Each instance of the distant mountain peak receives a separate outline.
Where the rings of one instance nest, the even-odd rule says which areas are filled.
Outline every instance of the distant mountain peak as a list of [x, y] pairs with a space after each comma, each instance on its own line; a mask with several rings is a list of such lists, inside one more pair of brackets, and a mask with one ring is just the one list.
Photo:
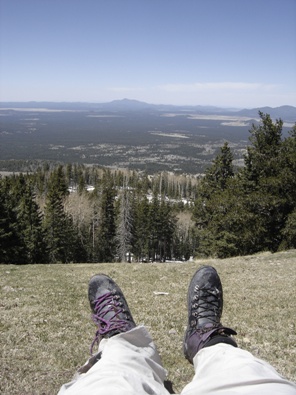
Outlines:
[[135, 109], [136, 110], [154, 107], [154, 105], [152, 104], [148, 104], [148, 103], [133, 99], [123, 98], [124, 99], [120, 99], [114, 100], [108, 103], [104, 103], [104, 105], [109, 105], [113, 107], [117, 107], [117, 109], [126, 109], [131, 110]]

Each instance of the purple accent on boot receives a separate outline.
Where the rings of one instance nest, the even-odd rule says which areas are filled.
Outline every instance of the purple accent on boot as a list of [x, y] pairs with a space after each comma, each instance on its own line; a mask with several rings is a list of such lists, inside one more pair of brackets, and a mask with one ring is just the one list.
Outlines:
[[130, 323], [126, 320], [120, 319], [118, 316], [123, 312], [122, 305], [116, 296], [113, 292], [109, 292], [104, 294], [94, 301], [94, 313], [92, 316], [93, 321], [98, 325], [98, 328], [91, 346], [91, 355], [95, 343], [97, 342], [101, 336], [105, 336], [109, 334], [109, 337], [119, 333], [124, 332], [130, 329]]
[[197, 329], [193, 330], [186, 340], [184, 345], [185, 345], [186, 352], [189, 359], [192, 363], [194, 357], [198, 351], [202, 349], [205, 345], [213, 336], [217, 334], [230, 335], [235, 335], [237, 334], [233, 329], [225, 327], [221, 325], [215, 326], [209, 322], [208, 324], [204, 325], [202, 329]]

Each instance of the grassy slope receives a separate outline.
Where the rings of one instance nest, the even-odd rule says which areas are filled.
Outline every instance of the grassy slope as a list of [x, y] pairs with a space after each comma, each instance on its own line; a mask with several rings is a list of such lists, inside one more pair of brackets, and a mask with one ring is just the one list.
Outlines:
[[[61, 384], [70, 380], [75, 371], [88, 357], [89, 347], [96, 329], [91, 321], [87, 297], [87, 284], [91, 275], [102, 272], [112, 276], [122, 288], [128, 301], [136, 322], [145, 324], [150, 330], [162, 356], [163, 362], [169, 373], [169, 379], [173, 381], [175, 392], [180, 391], [193, 375], [193, 368], [184, 359], [182, 353], [182, 340], [187, 318], [186, 301], [187, 287], [192, 275], [199, 266], [206, 263], [215, 266], [220, 274], [224, 289], [224, 304], [223, 323], [232, 326], [238, 333], [237, 340], [240, 346], [267, 360], [286, 377], [296, 382], [296, 336], [295, 331], [296, 299], [295, 295], [296, 281], [296, 250], [271, 255], [267, 254], [221, 260], [211, 260], [180, 264], [107, 264], [0, 266], [1, 303], [1, 339], [0, 393], [17, 395], [34, 394], [53, 394], [57, 392]], [[155, 295], [152, 291], [165, 291], [170, 295]]]

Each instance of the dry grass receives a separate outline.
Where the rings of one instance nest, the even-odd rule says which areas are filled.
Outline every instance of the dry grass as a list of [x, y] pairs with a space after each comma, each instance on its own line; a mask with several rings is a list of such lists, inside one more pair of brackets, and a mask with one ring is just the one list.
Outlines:
[[[229, 325], [238, 331], [237, 340], [240, 346], [271, 363], [281, 374], [296, 382], [296, 338], [295, 331], [296, 299], [295, 295], [296, 281], [296, 250], [275, 254], [267, 254], [222, 260], [211, 260], [180, 264], [107, 264], [0, 266], [1, 281], [1, 344], [0, 393], [5, 395], [46, 394], [55, 394], [62, 383], [69, 381], [77, 368], [88, 358], [89, 347], [92, 340], [95, 328], [91, 321], [87, 297], [87, 284], [91, 275], [102, 272], [112, 276], [122, 288], [128, 301], [135, 320], [139, 323], [144, 323], [150, 330], [157, 345], [176, 392], [181, 390], [193, 375], [193, 368], [184, 359], [182, 353], [182, 340], [187, 317], [186, 304], [186, 294], [189, 281], [197, 268], [203, 264], [211, 264], [216, 267], [221, 277], [224, 289], [224, 303], [223, 323]], [[152, 291], [165, 291], [170, 295], [155, 295]]]

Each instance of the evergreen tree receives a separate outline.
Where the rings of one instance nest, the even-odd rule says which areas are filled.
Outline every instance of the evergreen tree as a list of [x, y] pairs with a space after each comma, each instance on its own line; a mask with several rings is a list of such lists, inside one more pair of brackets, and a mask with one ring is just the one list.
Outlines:
[[30, 184], [29, 181], [23, 190], [22, 196], [16, 210], [18, 225], [18, 231], [21, 236], [24, 247], [22, 253], [23, 263], [43, 263], [47, 262], [47, 253], [46, 244], [44, 238], [44, 232], [42, 226], [42, 217]]
[[49, 261], [53, 263], [58, 262], [63, 262], [80, 261], [85, 256], [84, 251], [79, 239], [77, 232], [74, 227], [72, 218], [64, 212], [64, 196], [68, 193], [64, 175], [62, 168], [60, 167], [52, 173], [48, 185], [48, 192], [47, 192], [45, 209], [43, 227], [44, 225], [45, 237], [49, 252]]
[[[252, 127], [250, 140], [252, 144], [248, 149], [245, 159], [246, 165], [243, 170], [234, 175], [230, 165], [230, 155], [228, 161], [221, 162], [219, 155], [200, 184], [199, 193], [194, 210], [194, 217], [197, 229], [198, 254], [213, 255], [220, 257], [249, 254], [264, 250], [275, 251], [287, 245], [293, 244], [293, 232], [291, 226], [294, 222], [293, 210], [295, 209], [296, 175], [296, 153], [295, 134], [294, 129], [288, 139], [282, 140], [282, 120], [273, 122], [268, 115], [260, 113], [261, 125]], [[224, 165], [231, 171], [220, 171]], [[228, 152], [225, 148], [223, 156]]]
[[296, 123], [288, 138], [283, 142], [282, 147], [279, 166], [281, 170], [280, 175], [281, 182], [280, 187], [280, 192], [285, 198], [284, 212], [283, 212], [285, 223], [281, 230], [281, 243], [278, 249], [296, 248], [296, 198], [295, 200], [296, 192]]
[[167, 257], [171, 257], [172, 246], [173, 244], [173, 239], [175, 228], [175, 224], [170, 207], [162, 198], [160, 202], [159, 195], [155, 192], [151, 203], [149, 207], [149, 256], [152, 260], [165, 261]]
[[233, 159], [233, 155], [226, 141], [222, 147], [221, 146], [220, 152], [214, 160], [212, 165], [207, 169], [206, 174], [201, 184], [201, 189], [208, 198], [212, 192], [216, 192], [226, 190], [228, 181], [234, 176]]
[[161, 221], [159, 213], [160, 211], [160, 205], [158, 196], [158, 192], [156, 189], [153, 194], [153, 198], [151, 203], [149, 207], [149, 258], [153, 261], [160, 259], [159, 242], [160, 231], [161, 227]]
[[68, 223], [63, 207], [63, 201], [61, 196], [56, 192], [51, 190], [47, 194], [45, 210], [44, 217], [44, 224], [45, 238], [48, 246], [49, 252], [49, 260], [51, 263], [62, 262], [67, 262], [68, 260], [67, 254], [68, 246], [68, 231], [67, 227]]
[[14, 248], [15, 241], [15, 237], [14, 230], [12, 226], [11, 221], [12, 212], [8, 210], [7, 203], [7, 198], [5, 189], [2, 184], [2, 180], [0, 178], [0, 263], [14, 263], [12, 260], [12, 255]]
[[115, 214], [114, 202], [115, 198], [115, 193], [114, 189], [112, 185], [106, 177], [105, 179], [105, 185], [103, 188], [101, 199], [100, 226], [99, 224], [98, 239], [99, 242], [98, 247], [98, 260], [101, 262], [113, 262], [115, 257], [115, 237], [116, 233]]
[[54, 169], [50, 176], [48, 183], [48, 190], [55, 193], [61, 197], [62, 198], [63, 198], [68, 195], [68, 187], [63, 167], [64, 166], [60, 165], [55, 169]]
[[11, 189], [15, 188], [16, 178], [10, 178], [6, 177], [0, 180], [0, 262], [5, 263], [22, 263], [22, 257], [23, 245], [22, 238], [18, 231], [18, 224], [15, 206], [15, 199]]
[[90, 198], [92, 196], [85, 191], [82, 194], [78, 193], [72, 193], [66, 197], [64, 204], [64, 209], [67, 215], [71, 217], [72, 226], [75, 234], [74, 238], [77, 238], [77, 248], [79, 245], [79, 250], [76, 248], [77, 251], [75, 261], [88, 261], [93, 260], [93, 233], [94, 228], [93, 223], [94, 199]]
[[134, 213], [135, 213], [134, 220], [134, 232], [133, 251], [138, 261], [142, 261], [149, 260], [149, 248], [150, 226], [150, 213], [149, 202], [146, 195], [142, 196], [138, 196], [134, 204], [135, 204]]
[[296, 248], [296, 209], [294, 209], [294, 211], [289, 214], [285, 223], [285, 225], [281, 231], [282, 241], [279, 249], [282, 250]]
[[176, 228], [175, 223], [176, 221], [172, 213], [171, 206], [162, 199], [159, 209], [159, 215], [160, 217], [158, 247], [160, 259], [161, 261], [165, 261], [167, 259], [172, 259], [172, 254], [174, 241], [174, 237]]
[[120, 262], [131, 261], [131, 256], [127, 254], [131, 254], [133, 238], [133, 216], [132, 207], [131, 194], [129, 190], [125, 188], [122, 192], [120, 196], [120, 207], [117, 224], [116, 235], [116, 248], [118, 257]]
[[225, 223], [224, 218], [231, 206], [229, 206], [229, 197], [227, 191], [234, 176], [233, 162], [233, 156], [227, 142], [221, 148], [219, 153], [213, 163], [206, 172], [205, 176], [202, 180], [199, 187], [199, 195], [196, 200], [193, 215], [197, 229], [196, 233], [198, 240], [197, 253], [204, 255], [212, 255], [221, 256], [227, 252], [223, 251], [228, 245], [229, 251], [226, 255], [230, 255], [233, 250], [231, 238], [232, 231], [223, 226]]
[[[295, 170], [290, 166], [293, 155], [293, 148], [292, 151], [292, 156], [287, 155], [292, 146], [286, 141], [282, 139], [282, 128], [283, 124], [282, 120], [277, 120], [273, 122], [268, 114], [260, 113], [261, 122], [259, 126], [252, 127], [250, 140], [252, 144], [248, 149], [245, 159], [246, 165], [242, 173], [242, 179], [245, 183], [245, 192], [248, 197], [248, 204], [245, 208], [253, 214], [257, 229], [261, 229], [261, 236], [258, 237], [257, 244], [258, 251], [266, 250], [277, 251], [282, 241], [282, 236], [281, 229], [285, 226], [285, 222], [289, 213], [293, 210], [294, 204], [289, 197], [289, 192], [295, 191], [295, 181], [292, 181], [296, 175]], [[288, 186], [291, 181], [292, 189]]]
[[244, 175], [248, 181], [252, 181], [256, 186], [260, 179], [277, 175], [278, 167], [278, 157], [280, 153], [283, 122], [281, 119], [273, 122], [269, 114], [264, 114], [259, 111], [260, 123], [257, 127], [254, 123], [250, 131], [251, 135], [250, 138], [251, 146], [247, 147], [247, 153], [245, 157], [245, 162]]

